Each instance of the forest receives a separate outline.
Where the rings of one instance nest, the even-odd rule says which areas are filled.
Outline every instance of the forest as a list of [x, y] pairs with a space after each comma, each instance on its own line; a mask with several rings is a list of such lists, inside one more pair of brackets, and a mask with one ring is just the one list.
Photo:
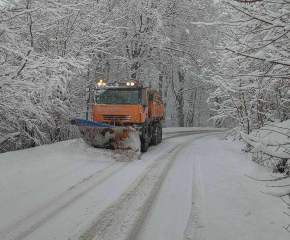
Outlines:
[[85, 117], [87, 109], [86, 104], [88, 87], [101, 78], [108, 82], [122, 82], [139, 79], [149, 87], [159, 91], [165, 104], [165, 114], [164, 127], [204, 127], [209, 126], [230, 128], [234, 132], [243, 132], [247, 135], [268, 123], [281, 122], [289, 119], [290, 104], [289, 100], [290, 92], [289, 74], [290, 60], [290, 2], [283, 0], [264, 1], [256, 0], [237, 1], [233, 0], [214, 1], [210, 0], [33, 0], [0, 0], [0, 152], [22, 149], [78, 137], [78, 132], [68, 121], [77, 116]]

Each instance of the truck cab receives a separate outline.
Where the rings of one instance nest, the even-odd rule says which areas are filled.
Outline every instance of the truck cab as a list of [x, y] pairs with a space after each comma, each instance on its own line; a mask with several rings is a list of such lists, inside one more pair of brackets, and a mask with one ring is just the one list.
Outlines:
[[123, 125], [134, 125], [138, 126], [145, 122], [149, 115], [148, 110], [148, 103], [147, 90], [146, 86], [136, 83], [138, 84], [117, 83], [119, 84], [107, 84], [104, 86], [97, 86], [95, 89], [94, 104], [93, 108], [92, 121], [106, 123], [118, 126]]

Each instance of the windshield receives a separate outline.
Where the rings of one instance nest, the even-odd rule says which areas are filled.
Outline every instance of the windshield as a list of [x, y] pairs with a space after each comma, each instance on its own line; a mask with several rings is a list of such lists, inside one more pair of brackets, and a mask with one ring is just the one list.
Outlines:
[[135, 89], [98, 89], [100, 90], [96, 90], [96, 94], [95, 101], [96, 104], [111, 104], [130, 105], [140, 105], [141, 103], [141, 90]]

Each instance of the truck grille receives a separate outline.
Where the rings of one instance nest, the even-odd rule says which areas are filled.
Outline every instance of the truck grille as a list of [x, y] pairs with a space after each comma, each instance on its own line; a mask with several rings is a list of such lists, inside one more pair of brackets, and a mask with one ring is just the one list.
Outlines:
[[118, 119], [121, 121], [129, 121], [131, 116], [129, 115], [103, 115], [103, 119], [106, 121], [109, 121], [115, 119], [113, 118]]

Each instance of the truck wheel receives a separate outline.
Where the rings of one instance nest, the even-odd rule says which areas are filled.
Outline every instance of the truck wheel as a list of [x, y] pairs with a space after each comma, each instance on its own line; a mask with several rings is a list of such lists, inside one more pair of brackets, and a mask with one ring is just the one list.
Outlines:
[[153, 126], [152, 136], [151, 141], [150, 140], [151, 145], [157, 145], [158, 143], [158, 126], [159, 125], [155, 124]]
[[162, 130], [161, 125], [159, 122], [157, 125], [157, 143], [158, 145], [161, 141], [162, 139]]
[[141, 140], [141, 152], [147, 152], [149, 145], [148, 137], [144, 138], [139, 139]]

